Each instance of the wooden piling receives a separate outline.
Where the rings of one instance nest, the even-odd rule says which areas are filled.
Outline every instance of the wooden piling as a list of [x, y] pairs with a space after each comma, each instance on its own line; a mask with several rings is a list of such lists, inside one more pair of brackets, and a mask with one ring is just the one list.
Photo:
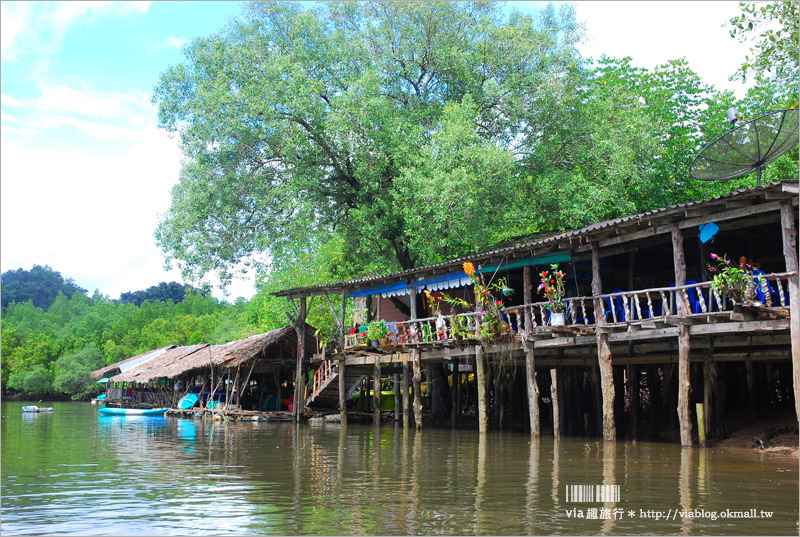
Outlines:
[[342, 290], [340, 317], [341, 321], [339, 327], [340, 331], [338, 349], [339, 353], [338, 372], [339, 405], [340, 419], [341, 424], [347, 424], [346, 397], [346, 392], [347, 388], [346, 384], [344, 351], [346, 330], [346, 301], [348, 294], [348, 290]]
[[400, 380], [400, 375], [396, 372], [393, 377], [394, 399], [394, 421], [397, 422], [401, 421], [402, 413], [401, 393]]
[[477, 345], [475, 349], [476, 373], [478, 408], [478, 424], [480, 433], [486, 433], [488, 430], [488, 419], [486, 389], [486, 377], [485, 360], [482, 345]]
[[796, 417], [800, 420], [800, 277], [798, 273], [798, 252], [797, 247], [798, 239], [795, 221], [797, 210], [793, 206], [793, 200], [789, 199], [781, 202], [780, 207], [783, 248], [786, 268], [786, 272], [796, 272], [788, 280], [789, 294], [791, 350], [793, 378], [793, 388], [795, 403]]
[[701, 448], [702, 447], [706, 447], [706, 435], [705, 414], [705, 409], [703, 403], [696, 403], [696, 414], [698, 429], [698, 435]]
[[373, 424], [376, 426], [380, 426], [381, 420], [381, 371], [380, 356], [375, 356], [375, 359], [373, 375]]
[[[531, 433], [532, 437], [539, 437], [541, 434], [540, 430], [539, 403], [539, 392], [535, 375], [535, 356], [533, 344], [529, 341], [527, 337], [524, 337], [523, 342], [526, 358], [526, 375], [528, 400], [529, 418]], [[524, 304], [531, 304], [533, 301], [532, 295], [531, 274], [531, 270], [530, 266], [525, 266], [523, 270], [523, 286]], [[532, 325], [532, 317], [530, 308], [525, 308], [524, 313], [524, 319], [526, 334]]]
[[[713, 418], [711, 375], [711, 371], [712, 365], [710, 361], [707, 360], [703, 362], [703, 416], [704, 427], [703, 434], [700, 438], [702, 446], [705, 439], [711, 437], [711, 429]], [[701, 418], [698, 414], [698, 431], [700, 434], [700, 424]]]
[[748, 398], [748, 404], [751, 417], [755, 417], [757, 410], [757, 391], [753, 366], [753, 361], [749, 358], [745, 358], [744, 364]]
[[602, 396], [602, 422], [603, 438], [608, 441], [616, 440], [616, 432], [614, 410], [615, 391], [613, 382], [612, 355], [608, 337], [601, 329], [605, 323], [605, 319], [601, 312], [603, 311], [602, 300], [599, 296], [602, 292], [602, 283], [600, 273], [600, 263], [599, 248], [596, 242], [591, 242], [592, 260], [592, 293], [594, 297], [594, 308], [598, 329], [596, 333], [596, 337]]
[[[679, 360], [678, 365], [678, 406], [677, 410], [679, 422], [681, 443], [683, 447], [691, 447], [693, 443], [691, 432], [692, 428], [689, 409], [691, 389], [689, 371], [690, 345], [689, 326], [685, 324], [678, 324], [678, 333]], [[676, 287], [683, 287], [686, 282], [686, 269], [683, 244], [683, 235], [677, 224], [673, 224], [671, 228], [675, 282]], [[677, 313], [680, 318], [688, 313], [686, 302], [683, 298], [681, 293], [676, 292]]]
[[409, 384], [410, 377], [409, 364], [406, 358], [404, 359], [402, 367], [402, 404], [403, 428], [410, 428], [410, 399], [409, 395], [410, 383]]
[[458, 418], [460, 411], [460, 386], [461, 378], [459, 366], [459, 359], [455, 358], [453, 362], [452, 381], [451, 395], [452, 397], [451, 420], [451, 428], [455, 429], [457, 424]]
[[413, 405], [414, 419], [416, 430], [422, 430], [422, 412], [421, 389], [421, 374], [420, 351], [417, 349], [413, 349], [411, 355], [412, 353], [413, 383]]
[[551, 382], [551, 399], [552, 405], [553, 427], [553, 434], [557, 439], [561, 434], [559, 400], [559, 377], [557, 368], [550, 368]]
[[[639, 370], [637, 365], [627, 365], [627, 378], [629, 389], [629, 397], [630, 405], [629, 409], [630, 427], [631, 439], [638, 439], [639, 412], [639, 384]], [[648, 373], [647, 383], [651, 393], [654, 388], [652, 380]], [[651, 404], [651, 413], [655, 413], [656, 409]]]

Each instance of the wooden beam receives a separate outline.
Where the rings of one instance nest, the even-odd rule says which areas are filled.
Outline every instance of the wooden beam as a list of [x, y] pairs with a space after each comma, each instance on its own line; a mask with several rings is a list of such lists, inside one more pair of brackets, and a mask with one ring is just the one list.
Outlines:
[[[412, 358], [413, 378], [413, 389], [414, 393], [413, 410], [416, 430], [422, 430], [422, 412], [421, 389], [421, 353], [419, 348], [414, 348], [411, 353]], [[417, 311], [416, 288], [411, 286], [409, 296], [410, 317], [412, 321], [417, 319]]]
[[293, 409], [292, 416], [294, 422], [299, 422], [303, 415], [304, 411], [304, 397], [305, 377], [303, 369], [305, 356], [305, 350], [306, 344], [305, 339], [307, 308], [306, 297], [300, 298], [300, 306], [295, 328], [298, 341], [297, 350], [296, 380], [295, 385]]
[[484, 434], [488, 432], [488, 418], [486, 388], [486, 380], [485, 360], [482, 346], [478, 344], [475, 348], [476, 374], [478, 406], [478, 419], [479, 433]]
[[376, 358], [374, 363], [373, 380], [373, 425], [379, 427], [381, 423], [381, 363], [379, 358]]
[[[690, 348], [689, 326], [681, 324], [678, 328], [679, 361], [678, 366], [678, 411], [681, 443], [684, 447], [692, 447], [692, 428], [689, 409], [691, 388], [689, 372]], [[686, 270], [683, 243], [683, 236], [679, 225], [673, 225], [671, 230], [673, 249], [673, 257], [676, 287], [684, 286], [686, 281]], [[688, 312], [686, 300], [677, 300], [677, 310], [678, 316], [685, 316]], [[677, 293], [677, 297], [681, 297], [682, 293]]]
[[[345, 360], [340, 360], [337, 367], [339, 395], [339, 403], [340, 421], [342, 425], [347, 425], [346, 396], [346, 369]], [[341, 301], [341, 316], [342, 322], [339, 327], [340, 335], [338, 348], [340, 356], [344, 356], [345, 335], [347, 330], [346, 319], [346, 302], [348, 293], [347, 290], [342, 290]]]
[[553, 434], [555, 438], [561, 437], [560, 418], [559, 399], [558, 376], [558, 368], [550, 368], [551, 384], [551, 399], [552, 407], [553, 429]]

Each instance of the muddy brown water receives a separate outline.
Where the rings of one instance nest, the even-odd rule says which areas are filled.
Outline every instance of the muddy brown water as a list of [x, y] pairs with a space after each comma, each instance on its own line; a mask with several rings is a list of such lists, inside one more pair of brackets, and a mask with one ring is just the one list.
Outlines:
[[601, 440], [576, 438], [531, 440], [527, 433], [493, 432], [482, 436], [473, 431], [425, 430], [419, 433], [393, 426], [326, 425], [218, 422], [196, 419], [101, 416], [89, 403], [55, 403], [53, 414], [22, 414], [20, 402], [2, 403], [2, 535], [433, 535], [637, 534], [798, 535], [798, 457], [733, 449], [683, 449], [677, 445], [645, 442], [604, 444]]

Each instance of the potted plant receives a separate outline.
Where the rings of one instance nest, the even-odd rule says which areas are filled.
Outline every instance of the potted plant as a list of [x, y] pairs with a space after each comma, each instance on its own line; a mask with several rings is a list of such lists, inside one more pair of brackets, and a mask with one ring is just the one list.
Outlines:
[[379, 340], [385, 339], [388, 345], [388, 337], [389, 331], [385, 320], [381, 319], [368, 323], [367, 326], [366, 338], [371, 342], [372, 346], [378, 347]]
[[563, 300], [565, 289], [564, 280], [565, 274], [559, 268], [559, 264], [551, 264], [551, 270], [541, 271], [540, 276], [541, 282], [537, 289], [543, 293], [548, 300], [547, 307], [551, 313], [550, 320], [551, 326], [563, 326], [565, 323], [565, 315], [566, 307]]
[[733, 300], [734, 304], [742, 304], [754, 302], [756, 293], [756, 280], [760, 282], [763, 276], [754, 274], [754, 268], [749, 264], [744, 264], [737, 268], [726, 255], [720, 256], [711, 252], [710, 257], [715, 263], [716, 267], [710, 263], [707, 265], [712, 278], [711, 286], [716, 292], [722, 293]]

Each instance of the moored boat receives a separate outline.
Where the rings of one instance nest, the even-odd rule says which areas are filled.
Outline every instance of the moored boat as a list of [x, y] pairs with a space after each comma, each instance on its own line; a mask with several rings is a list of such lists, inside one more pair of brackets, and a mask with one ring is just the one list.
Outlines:
[[126, 408], [104, 407], [97, 410], [102, 414], [108, 415], [129, 416], [133, 416], [137, 415], [142, 416], [161, 416], [165, 414], [168, 409], [167, 407], [161, 408], [154, 408], [150, 409], [142, 408]]
[[52, 412], [54, 408], [50, 407], [27, 406], [23, 406], [22, 408], [22, 412]]

